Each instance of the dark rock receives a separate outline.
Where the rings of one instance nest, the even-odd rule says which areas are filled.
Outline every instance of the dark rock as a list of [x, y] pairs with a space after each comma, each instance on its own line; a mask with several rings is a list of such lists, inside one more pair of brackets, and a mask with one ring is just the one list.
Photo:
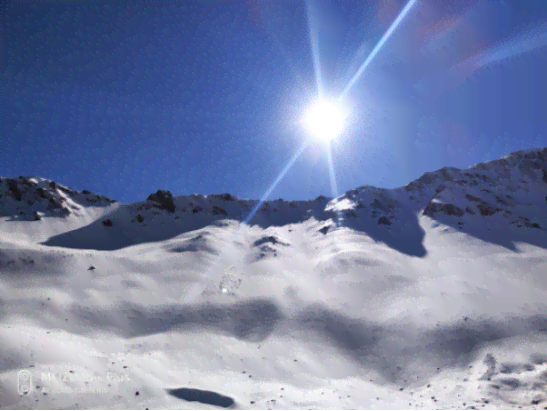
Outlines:
[[103, 220], [102, 223], [103, 225], [108, 227], [112, 227], [113, 225], [112, 221], [109, 219], [105, 219], [107, 220]]
[[506, 200], [499, 196], [495, 196], [497, 202], [501, 204], [506, 205], [506, 206], [510, 204], [506, 201]]
[[381, 204], [378, 200], [379, 199], [375, 199], [371, 204], [370, 206], [374, 208], [386, 209], [385, 208], [385, 206]]
[[436, 194], [438, 194], [445, 190], [447, 187], [444, 183], [440, 185], [436, 188], [435, 193]]
[[228, 193], [224, 193], [226, 194], [222, 194], [219, 196], [221, 200], [226, 201], [233, 201], [236, 199]]
[[387, 217], [383, 216], [384, 217], [380, 217], [378, 221], [378, 225], [382, 224], [385, 225], [390, 225], [392, 224], [390, 220]]
[[199, 206], [196, 206], [192, 209], [192, 213], [198, 213], [202, 211], [204, 210]]
[[423, 188], [423, 185], [417, 182], [418, 181], [414, 181], [405, 186], [405, 190], [408, 191], [417, 190]]
[[465, 197], [467, 200], [477, 202], [479, 202], [483, 201], [481, 199], [470, 194], [466, 194]]
[[82, 190], [82, 194], [87, 195], [91, 194], [91, 192], [87, 190]]
[[37, 211], [34, 211], [33, 213], [34, 217], [34, 221], [40, 221], [42, 219], [40, 215]]
[[23, 176], [20, 176], [19, 179], [23, 180], [21, 181], [25, 186], [29, 186], [32, 187], [36, 186], [36, 183]]
[[17, 181], [12, 179], [8, 179], [7, 181], [9, 190], [17, 201], [21, 201], [22, 199], [22, 193], [19, 189], [17, 185]]
[[175, 206], [171, 192], [163, 190], [158, 190], [157, 192], [150, 195], [147, 200], [156, 202], [160, 204], [162, 209], [165, 209], [171, 212], [175, 212]]
[[77, 192], [69, 188], [58, 185], [57, 188], [67, 194], [73, 195], [77, 194], [75, 193]]
[[144, 221], [144, 217], [142, 215], [138, 214], [136, 218], [139, 223], [142, 223]]
[[452, 216], [456, 216], [460, 217], [464, 215], [464, 211], [458, 207], [453, 204], [449, 204], [433, 202], [429, 202], [427, 206], [424, 209], [423, 214], [432, 217], [436, 213], [442, 213], [446, 215]]
[[94, 266], [90, 266], [88, 269], [88, 270], [92, 270], [90, 271], [95, 270], [95, 267]]
[[345, 216], [353, 218], [356, 218], [357, 216], [356, 212], [353, 210], [347, 210], [344, 212]]
[[492, 207], [492, 206], [485, 202], [482, 202], [476, 206], [479, 210], [482, 216], [489, 216], [493, 215], [497, 212], [502, 211], [501, 209]]
[[49, 198], [48, 207], [50, 209], [58, 209], [62, 208], [62, 204], [60, 202], [53, 198]]
[[213, 206], [212, 211], [213, 214], [216, 215], [227, 216], [227, 212], [223, 209], [216, 206]]
[[105, 200], [111, 204], [116, 203], [117, 201], [112, 199], [106, 198], [108, 197], [103, 197]]
[[426, 172], [418, 179], [416, 181], [424, 185], [427, 185], [433, 183], [437, 178], [437, 176], [432, 172]]

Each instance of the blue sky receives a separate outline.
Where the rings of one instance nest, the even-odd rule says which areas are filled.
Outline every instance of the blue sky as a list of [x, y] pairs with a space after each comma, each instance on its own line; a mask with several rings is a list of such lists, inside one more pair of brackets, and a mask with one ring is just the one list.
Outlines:
[[[169, 189], [174, 195], [228, 193], [244, 198], [260, 199], [307, 137], [299, 121], [318, 94], [311, 39], [315, 39], [324, 95], [337, 98], [408, 2], [404, 1], [309, 2], [202, 1], [159, 2], [10, 2], [4, 4], [6, 43], [3, 72], [2, 147], [0, 151], [0, 176], [38, 175], [77, 189], [94, 191], [123, 202], [141, 201], [158, 189]], [[515, 150], [547, 146], [547, 3], [514, 1], [417, 1], [394, 31], [343, 100], [351, 112], [344, 131], [331, 146], [338, 193], [366, 184], [389, 188], [405, 185], [425, 172], [447, 166], [464, 167], [496, 158]], [[298, 158], [269, 197], [300, 200], [332, 195], [326, 148], [320, 144], [311, 144]]]

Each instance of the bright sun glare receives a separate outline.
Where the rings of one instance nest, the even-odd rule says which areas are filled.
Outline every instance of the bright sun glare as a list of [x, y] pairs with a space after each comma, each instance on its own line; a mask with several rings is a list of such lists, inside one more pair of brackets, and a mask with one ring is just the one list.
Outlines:
[[338, 107], [334, 104], [326, 100], [318, 100], [307, 112], [303, 120], [304, 124], [313, 137], [318, 139], [324, 142], [328, 142], [335, 138], [341, 131], [343, 127], [344, 116]]

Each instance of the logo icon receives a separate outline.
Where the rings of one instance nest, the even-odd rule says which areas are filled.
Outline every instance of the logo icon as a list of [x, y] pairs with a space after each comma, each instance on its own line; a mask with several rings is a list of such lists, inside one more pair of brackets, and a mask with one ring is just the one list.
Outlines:
[[29, 395], [32, 389], [32, 378], [31, 373], [27, 370], [22, 370], [18, 372], [17, 377], [17, 390], [20, 395]]

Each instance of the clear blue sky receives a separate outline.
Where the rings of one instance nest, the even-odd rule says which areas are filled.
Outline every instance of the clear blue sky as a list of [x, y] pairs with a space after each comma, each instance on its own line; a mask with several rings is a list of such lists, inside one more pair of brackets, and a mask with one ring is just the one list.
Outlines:
[[[318, 39], [322, 85], [326, 94], [337, 98], [405, 5], [404, 0], [307, 3], [303, 1], [269, 2], [250, 1], [108, 2], [67, 3], [14, 1], [3, 4], [6, 45], [4, 53], [0, 164], [1, 176], [38, 175], [81, 190], [87, 189], [124, 202], [138, 201], [160, 188], [169, 190], [175, 195], [229, 193], [245, 198], [260, 199], [307, 136], [298, 122], [317, 94], [309, 21]], [[547, 146], [547, 1], [448, 1], [418, 0], [349, 92], [345, 103], [353, 109], [346, 129], [332, 148], [339, 194], [365, 184], [388, 188], [405, 185], [425, 172], [448, 166], [464, 168], [478, 162], [493, 159], [515, 150]], [[326, 151], [321, 145], [312, 145], [302, 154], [269, 197], [296, 200], [332, 195]]]

